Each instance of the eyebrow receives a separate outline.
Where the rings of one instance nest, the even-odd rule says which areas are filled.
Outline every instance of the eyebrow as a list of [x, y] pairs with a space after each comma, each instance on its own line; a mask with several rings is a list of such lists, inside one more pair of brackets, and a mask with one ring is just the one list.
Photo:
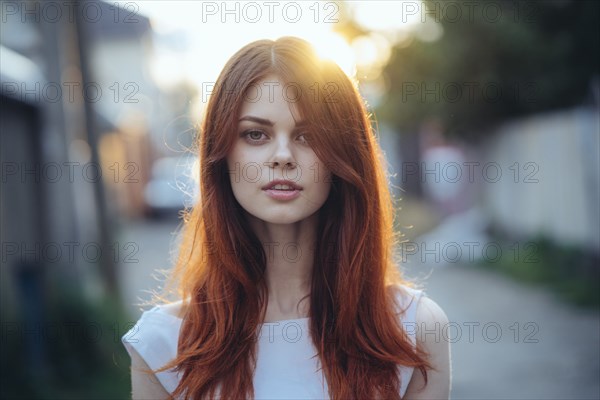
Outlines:
[[[246, 121], [256, 122], [256, 123], [267, 126], [271, 127], [275, 126], [273, 122], [267, 119], [261, 118], [255, 116], [247, 115], [249, 116], [240, 117], [239, 122]], [[306, 126], [308, 122], [304, 121], [298, 121], [295, 125], [295, 127], [299, 127]]]

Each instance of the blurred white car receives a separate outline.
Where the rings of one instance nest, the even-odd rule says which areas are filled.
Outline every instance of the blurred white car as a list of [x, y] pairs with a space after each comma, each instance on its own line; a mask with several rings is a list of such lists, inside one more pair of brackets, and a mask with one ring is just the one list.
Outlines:
[[199, 197], [199, 183], [198, 179], [199, 173], [198, 159], [196, 156], [186, 155], [177, 157], [165, 157], [156, 160], [152, 166], [151, 177], [144, 190], [144, 197], [148, 212], [152, 216], [158, 216], [177, 213], [185, 208], [195, 203]]

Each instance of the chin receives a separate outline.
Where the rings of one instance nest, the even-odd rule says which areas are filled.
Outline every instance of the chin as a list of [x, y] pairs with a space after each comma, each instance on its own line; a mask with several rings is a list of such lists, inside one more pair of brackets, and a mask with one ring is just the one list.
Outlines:
[[259, 210], [263, 212], [246, 212], [247, 216], [252, 219], [258, 222], [274, 224], [280, 225], [297, 223], [307, 218], [310, 214], [303, 214], [305, 213], [293, 215], [288, 212], [279, 214], [275, 211], [272, 213], [266, 214], [263, 210]]
[[306, 216], [297, 216], [285, 215], [283, 216], [271, 215], [269, 216], [264, 216], [260, 217], [260, 216], [255, 217], [266, 223], [276, 224], [280, 225], [289, 224], [300, 222], [306, 218]]

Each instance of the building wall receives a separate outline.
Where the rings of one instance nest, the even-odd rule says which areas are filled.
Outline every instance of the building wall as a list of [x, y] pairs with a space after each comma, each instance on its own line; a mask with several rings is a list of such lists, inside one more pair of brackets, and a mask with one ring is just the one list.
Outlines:
[[533, 116], [504, 125], [485, 146], [485, 163], [498, 163], [503, 176], [494, 183], [495, 176], [489, 176], [482, 188], [482, 201], [493, 222], [509, 233], [521, 236], [544, 234], [561, 243], [582, 246], [600, 253], [600, 197], [599, 193], [600, 177], [600, 135], [598, 110], [591, 108], [580, 108]]

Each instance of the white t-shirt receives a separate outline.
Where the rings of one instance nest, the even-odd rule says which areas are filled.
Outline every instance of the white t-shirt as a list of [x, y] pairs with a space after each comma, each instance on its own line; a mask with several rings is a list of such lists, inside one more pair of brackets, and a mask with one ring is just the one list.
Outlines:
[[[255, 399], [329, 399], [328, 388], [322, 371], [318, 371], [320, 365], [316, 349], [312, 343], [308, 330], [309, 318], [301, 318], [262, 324], [260, 329], [256, 370], [253, 380]], [[133, 328], [122, 337], [122, 342], [130, 355], [133, 348], [142, 357], [151, 369], [160, 368], [176, 357], [179, 332], [183, 320], [163, 310], [163, 306], [157, 306], [143, 313]], [[407, 310], [399, 317], [414, 347], [416, 338], [416, 308], [420, 297], [426, 295], [423, 291], [403, 286], [408, 295], [399, 297], [400, 308]], [[173, 393], [181, 377], [173, 371], [166, 371], [155, 374], [168, 393]], [[404, 396], [414, 368], [400, 366], [401, 390], [400, 395]]]

